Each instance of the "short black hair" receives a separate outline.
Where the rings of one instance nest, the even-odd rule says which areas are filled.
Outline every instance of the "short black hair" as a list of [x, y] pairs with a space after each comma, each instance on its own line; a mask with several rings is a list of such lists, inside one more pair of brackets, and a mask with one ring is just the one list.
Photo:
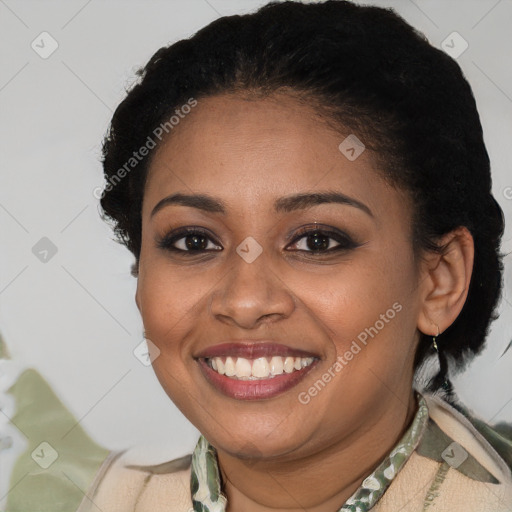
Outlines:
[[[427, 250], [441, 252], [439, 237], [464, 225], [474, 238], [475, 257], [468, 297], [458, 318], [438, 339], [441, 355], [441, 370], [428, 386], [433, 391], [445, 382], [448, 359], [460, 369], [482, 349], [501, 294], [503, 266], [500, 245], [504, 227], [503, 212], [492, 195], [489, 157], [483, 139], [482, 129], [473, 93], [458, 64], [444, 52], [430, 45], [425, 36], [407, 23], [390, 8], [357, 5], [345, 0], [330, 0], [322, 3], [271, 2], [253, 13], [219, 18], [189, 38], [158, 50], [137, 74], [138, 78], [116, 110], [103, 144], [103, 167], [107, 184], [101, 198], [103, 217], [112, 223], [117, 239], [134, 254], [137, 268], [141, 249], [141, 210], [145, 181], [151, 157], [144, 158], [119, 179], [120, 171], [159, 126], [188, 101], [226, 93], [266, 95], [287, 91], [314, 105], [338, 125], [356, 134], [375, 155], [384, 177], [395, 186], [408, 191], [414, 206], [412, 230], [415, 255]], [[430, 353], [432, 338], [422, 333], [415, 363], [417, 369]]]

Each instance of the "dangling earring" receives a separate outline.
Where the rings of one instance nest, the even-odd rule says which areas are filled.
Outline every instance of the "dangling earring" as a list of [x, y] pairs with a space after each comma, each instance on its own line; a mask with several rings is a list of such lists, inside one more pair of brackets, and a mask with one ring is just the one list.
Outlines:
[[452, 388], [451, 384], [448, 379], [447, 375], [448, 367], [447, 362], [445, 358], [441, 353], [438, 346], [437, 342], [437, 338], [440, 334], [439, 328], [436, 324], [437, 330], [437, 334], [433, 336], [432, 341], [432, 346], [436, 353], [438, 358], [440, 369], [439, 375], [443, 375], [444, 379], [441, 387], [446, 391], [450, 393], [452, 392]]
[[439, 328], [436, 324], [437, 330], [437, 334], [433, 336], [432, 341], [432, 345], [434, 349], [438, 355], [438, 358], [440, 358], [439, 349], [436, 340], [440, 333], [439, 330]]

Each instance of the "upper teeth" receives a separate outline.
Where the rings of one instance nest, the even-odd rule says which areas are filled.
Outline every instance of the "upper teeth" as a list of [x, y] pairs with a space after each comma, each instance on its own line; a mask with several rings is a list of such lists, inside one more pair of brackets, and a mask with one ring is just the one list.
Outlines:
[[209, 366], [220, 374], [243, 380], [249, 380], [270, 378], [285, 373], [290, 373], [310, 365], [314, 361], [314, 357], [288, 357], [274, 356], [269, 359], [262, 357], [253, 360], [240, 357], [216, 357], [207, 359]]

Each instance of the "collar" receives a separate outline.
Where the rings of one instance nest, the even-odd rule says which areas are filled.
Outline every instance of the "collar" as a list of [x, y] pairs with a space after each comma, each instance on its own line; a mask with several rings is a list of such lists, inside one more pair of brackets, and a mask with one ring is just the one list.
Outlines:
[[[356, 491], [337, 512], [369, 512], [385, 492], [418, 445], [427, 426], [429, 417], [427, 405], [422, 395], [417, 395], [418, 403], [418, 409], [410, 426], [392, 450], [371, 474], [364, 479], [361, 485]], [[201, 435], [192, 455], [191, 472], [191, 492], [194, 512], [226, 512], [227, 497], [222, 492], [216, 449]]]

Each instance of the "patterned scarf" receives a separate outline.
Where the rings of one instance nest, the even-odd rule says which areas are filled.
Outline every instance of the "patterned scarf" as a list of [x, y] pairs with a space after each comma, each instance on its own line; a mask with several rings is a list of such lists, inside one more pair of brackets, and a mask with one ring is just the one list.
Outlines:
[[[428, 410], [425, 400], [420, 396], [418, 402], [418, 409], [411, 425], [394, 448], [371, 474], [366, 477], [359, 488], [337, 512], [368, 512], [379, 500], [415, 449], [419, 443], [428, 421]], [[191, 480], [191, 488], [193, 507], [194, 512], [226, 512], [227, 498], [222, 492], [216, 449], [201, 435], [192, 455]]]

